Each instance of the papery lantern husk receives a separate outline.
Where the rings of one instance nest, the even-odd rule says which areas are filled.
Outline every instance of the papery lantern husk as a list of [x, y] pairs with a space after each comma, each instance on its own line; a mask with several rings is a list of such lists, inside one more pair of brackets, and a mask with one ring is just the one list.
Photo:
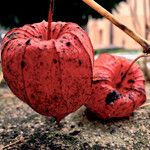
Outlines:
[[129, 117], [133, 112], [136, 109], [144, 103], [146, 99], [145, 86], [145, 81], [143, 73], [137, 64], [133, 64], [128, 73], [127, 72], [128, 69], [131, 63], [131, 61], [130, 61], [125, 58], [108, 54], [101, 54], [97, 59], [94, 64], [93, 80], [92, 93], [91, 99], [88, 101], [86, 105], [90, 111], [94, 112], [99, 118], [103, 119], [118, 118]]
[[7, 33], [2, 41], [2, 68], [4, 77], [13, 93], [20, 99], [26, 103], [39, 113], [43, 115], [55, 117], [59, 122], [63, 118], [70, 113], [75, 111], [81, 106], [89, 99], [91, 92], [91, 86], [93, 59], [93, 48], [89, 38], [84, 30], [76, 24], [74, 23], [56, 22], [52, 22], [51, 33], [51, 39], [47, 41], [47, 29], [48, 23], [44, 21], [43, 22], [30, 25], [26, 25], [19, 28], [13, 29]]

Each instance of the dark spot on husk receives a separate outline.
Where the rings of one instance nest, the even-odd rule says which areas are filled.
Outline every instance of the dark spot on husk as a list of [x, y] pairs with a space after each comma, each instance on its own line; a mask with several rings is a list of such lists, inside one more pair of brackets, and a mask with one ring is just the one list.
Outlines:
[[121, 75], [122, 76], [125, 74], [122, 72]]
[[56, 95], [51, 99], [56, 100], [58, 100], [60, 98]]
[[8, 40], [4, 45], [4, 47], [3, 48], [7, 46], [9, 42]]
[[82, 61], [80, 59], [79, 62], [78, 62], [80, 66], [82, 65]]
[[21, 46], [23, 44], [18, 43], [17, 47], [18, 46]]
[[15, 37], [16, 33], [12, 32], [14, 33], [12, 33], [6, 37], [10, 38], [8, 39], [13, 39]]
[[77, 38], [75, 35], [74, 37], [75, 41]]
[[43, 66], [44, 63], [42, 62], [40, 62], [40, 66]]
[[129, 73], [127, 74], [129, 75], [134, 74], [131, 72]]
[[57, 62], [57, 60], [55, 59], [53, 59], [53, 63], [56, 64]]
[[49, 113], [49, 109], [47, 107], [45, 110], [46, 113]]
[[121, 81], [123, 81], [126, 77], [125, 73], [121, 78]]
[[39, 35], [40, 40], [42, 37], [42, 35]]
[[133, 97], [130, 93], [129, 96], [128, 96], [130, 100], [133, 100]]
[[100, 83], [100, 80], [97, 80], [93, 81], [93, 85], [94, 84]]
[[135, 90], [135, 87], [133, 86], [130, 87], [131, 90]]
[[23, 69], [25, 67], [26, 63], [23, 61], [21, 61], [21, 68]]
[[131, 88], [125, 88], [125, 90], [130, 91], [131, 90], [135, 90], [134, 86], [129, 87]]
[[134, 83], [136, 82], [132, 79], [128, 80], [128, 83]]
[[70, 47], [68, 46], [71, 46], [71, 44], [72, 43], [68, 42], [67, 41], [66, 46]]
[[11, 71], [11, 69], [9, 65], [7, 65], [7, 68], [10, 73]]
[[32, 25], [30, 26], [35, 29], [36, 27]]
[[31, 43], [31, 39], [28, 39], [25, 44], [28, 45], [32, 44]]
[[122, 84], [120, 83], [122, 82], [120, 82], [116, 84], [116, 88], [120, 88]]
[[35, 96], [34, 94], [33, 94], [31, 94], [31, 98], [33, 98], [34, 100]]
[[108, 104], [108, 105], [112, 103], [118, 99], [120, 98], [120, 94], [118, 92], [114, 91], [113, 91], [109, 93], [108, 94], [106, 98], [106, 104]]

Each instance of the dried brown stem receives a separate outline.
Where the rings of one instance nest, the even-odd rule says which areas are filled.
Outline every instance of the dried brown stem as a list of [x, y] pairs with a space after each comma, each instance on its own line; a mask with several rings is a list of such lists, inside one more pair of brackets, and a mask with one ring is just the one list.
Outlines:
[[16, 97], [12, 94], [2, 94], [4, 95], [0, 95], [0, 99], [5, 99], [3, 98], [7, 99], [5, 98], [11, 98]]
[[122, 83], [123, 81], [126, 77], [132, 67], [136, 61], [143, 57], [149, 57], [150, 55], [144, 54], [142, 55], [141, 55], [134, 59], [131, 63], [126, 72], [122, 78]]
[[150, 102], [148, 103], [146, 103], [140, 106], [140, 108], [141, 108], [145, 107], [150, 106]]
[[117, 20], [114, 16], [101, 6], [93, 0], [81, 0], [84, 2], [100, 14], [104, 17], [106, 18], [119, 28], [127, 34], [138, 43], [142, 46], [144, 50], [143, 52], [146, 53], [150, 53], [150, 45], [149, 41], [146, 40], [136, 33], [123, 24], [118, 21], [120, 20]]
[[23, 136], [20, 136], [19, 139], [18, 139], [15, 141], [3, 147], [2, 150], [8, 149], [13, 147], [14, 145], [24, 142], [24, 140], [25, 140]]
[[0, 77], [0, 84], [3, 78], [3, 74], [1, 72]]

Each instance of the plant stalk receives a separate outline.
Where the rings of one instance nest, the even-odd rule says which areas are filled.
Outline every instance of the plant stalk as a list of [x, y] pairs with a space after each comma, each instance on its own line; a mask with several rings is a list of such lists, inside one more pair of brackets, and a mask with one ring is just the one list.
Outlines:
[[134, 64], [135, 62], [141, 58], [145, 57], [149, 57], [150, 55], [144, 54], [143, 54], [139, 56], [132, 61], [125, 74], [123, 75], [121, 83], [122, 81], [123, 83], [124, 78], [125, 79], [131, 68]]
[[84, 2], [88, 5], [93, 9], [99, 13], [101, 15], [106, 18], [119, 28], [124, 32], [127, 34], [138, 43], [142, 46], [144, 50], [142, 51], [145, 53], [150, 53], [150, 42], [143, 38], [139, 35], [133, 31], [123, 24], [118, 21], [120, 20], [117, 20], [114, 16], [101, 6], [93, 0], [81, 0]]
[[52, 26], [52, 22], [53, 10], [53, 0], [50, 0], [50, 4], [48, 16], [48, 29], [47, 36], [47, 40], [50, 40], [52, 36], [51, 30]]

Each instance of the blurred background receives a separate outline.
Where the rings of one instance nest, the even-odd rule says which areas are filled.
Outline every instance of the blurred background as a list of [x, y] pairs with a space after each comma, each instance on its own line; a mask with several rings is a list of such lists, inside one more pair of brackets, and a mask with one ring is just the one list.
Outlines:
[[[39, 1], [35, 0], [21, 0], [23, 1], [17, 0], [12, 0], [14, 1], [6, 0], [1, 0], [0, 5], [1, 6], [0, 11], [0, 24], [5, 26], [6, 27], [12, 27], [21, 26], [28, 23], [32, 23], [39, 22], [42, 20], [47, 20], [47, 18], [49, 7], [50, 0]], [[82, 26], [87, 24], [89, 16], [91, 16], [95, 18], [99, 18], [100, 16], [94, 11], [81, 1], [83, 0], [54, 0], [54, 18], [53, 16], [54, 21], [68, 21], [75, 22]], [[119, 2], [124, 1], [122, 0], [111, 0], [107, 1], [101, 0], [96, 0], [96, 1], [110, 11], [117, 6]]]

